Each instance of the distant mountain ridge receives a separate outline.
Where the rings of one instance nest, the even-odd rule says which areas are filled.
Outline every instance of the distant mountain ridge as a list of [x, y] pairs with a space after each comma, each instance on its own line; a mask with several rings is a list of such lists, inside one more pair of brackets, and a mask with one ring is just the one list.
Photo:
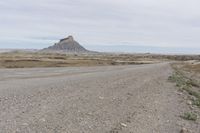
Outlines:
[[59, 41], [59, 42], [54, 44], [54, 45], [47, 48], [45, 48], [41, 51], [48, 52], [62, 52], [77, 53], [85, 53], [90, 52], [90, 51], [86, 49], [82, 46], [76, 41], [74, 40], [73, 36], [69, 36], [66, 38], [64, 38]]
[[15, 52], [36, 52], [40, 50], [37, 49], [0, 49], [0, 53], [4, 53]]

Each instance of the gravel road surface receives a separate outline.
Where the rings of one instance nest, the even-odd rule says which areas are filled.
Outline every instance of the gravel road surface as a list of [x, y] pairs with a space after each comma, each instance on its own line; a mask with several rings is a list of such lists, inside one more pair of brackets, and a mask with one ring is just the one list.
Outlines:
[[181, 126], [178, 122], [182, 120], [178, 116], [182, 106], [179, 102], [180, 99], [173, 84], [167, 81], [168, 77], [173, 71], [168, 63], [158, 63], [160, 64], [140, 65], [116, 66], [86, 67], [52, 68], [10, 69], [0, 69], [0, 133], [179, 133]]

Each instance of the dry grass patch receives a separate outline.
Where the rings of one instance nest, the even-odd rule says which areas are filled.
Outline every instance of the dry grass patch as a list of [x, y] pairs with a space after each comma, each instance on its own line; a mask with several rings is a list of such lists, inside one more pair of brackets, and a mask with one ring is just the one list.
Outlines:
[[23, 52], [13, 52], [9, 53], [1, 53], [0, 56], [0, 68], [22, 68], [43, 67], [58, 67], [79, 66], [92, 66], [113, 65], [123, 65], [142, 64], [149, 64], [153, 63], [158, 62], [158, 60], [142, 56], [117, 54], [68, 54], [48, 53], [42, 53], [38, 52], [33, 53]]
[[185, 70], [190, 71], [196, 72], [200, 73], [200, 61], [198, 64], [194, 64], [190, 63], [189, 65], [189, 63], [183, 66], [184, 69], [185, 67]]

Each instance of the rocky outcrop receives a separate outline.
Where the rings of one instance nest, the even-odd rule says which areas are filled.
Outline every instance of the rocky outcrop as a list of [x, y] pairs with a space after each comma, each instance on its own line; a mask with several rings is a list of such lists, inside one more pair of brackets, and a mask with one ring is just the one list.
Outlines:
[[77, 53], [85, 53], [90, 52], [82, 46], [76, 41], [74, 39], [72, 36], [68, 36], [67, 38], [62, 39], [57, 43], [54, 44], [54, 45], [44, 49], [41, 51], [54, 52], [62, 52]]

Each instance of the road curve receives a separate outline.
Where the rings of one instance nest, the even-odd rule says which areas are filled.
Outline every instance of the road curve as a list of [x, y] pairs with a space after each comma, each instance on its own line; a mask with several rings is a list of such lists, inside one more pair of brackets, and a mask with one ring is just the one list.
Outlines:
[[167, 82], [168, 76], [173, 72], [168, 63], [158, 63], [160, 64], [140, 65], [118, 66], [86, 67], [52, 68], [11, 69], [0, 69], [0, 133], [172, 133], [180, 131], [180, 127], [177, 126], [177, 122], [180, 118], [176, 116], [180, 110], [176, 91], [171, 83]]

